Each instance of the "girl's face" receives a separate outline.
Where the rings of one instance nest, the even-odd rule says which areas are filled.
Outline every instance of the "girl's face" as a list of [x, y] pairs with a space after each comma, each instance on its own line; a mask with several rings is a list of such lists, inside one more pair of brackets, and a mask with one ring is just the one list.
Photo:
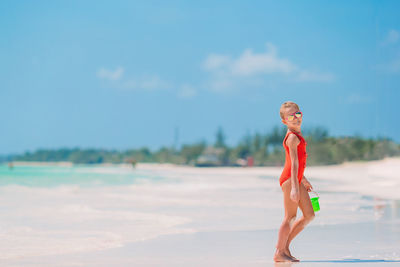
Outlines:
[[288, 109], [287, 107], [284, 113], [284, 120], [281, 121], [289, 127], [293, 127], [296, 128], [301, 126], [302, 120], [302, 115], [299, 119], [297, 116], [294, 116], [294, 119], [291, 121], [288, 120], [288, 116], [293, 114], [301, 110], [297, 109], [299, 108], [293, 107], [289, 107]]

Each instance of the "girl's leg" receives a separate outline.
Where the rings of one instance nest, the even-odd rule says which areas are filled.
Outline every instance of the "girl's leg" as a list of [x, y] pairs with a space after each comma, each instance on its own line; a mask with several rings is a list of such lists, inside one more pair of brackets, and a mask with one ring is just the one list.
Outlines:
[[290, 256], [289, 247], [290, 243], [298, 233], [300, 233], [305, 227], [315, 216], [315, 215], [311, 202], [310, 198], [306, 189], [304, 185], [300, 184], [299, 186], [300, 196], [299, 206], [303, 214], [303, 216], [294, 223], [290, 231], [286, 245], [285, 252], [286, 250]]
[[276, 247], [277, 249], [274, 256], [274, 261], [293, 261], [293, 258], [288, 255], [286, 255], [285, 251], [290, 231], [290, 225], [296, 217], [298, 205], [298, 203], [294, 202], [290, 199], [291, 186], [290, 179], [289, 179], [283, 183], [282, 186], [284, 204], [285, 216], [279, 230], [278, 239]]

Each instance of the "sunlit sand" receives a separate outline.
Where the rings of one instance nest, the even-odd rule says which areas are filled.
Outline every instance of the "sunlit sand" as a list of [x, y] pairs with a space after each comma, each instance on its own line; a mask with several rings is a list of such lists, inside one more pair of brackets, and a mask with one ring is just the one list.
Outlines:
[[[273, 266], [272, 257], [277, 236], [277, 230], [283, 217], [282, 198], [278, 181], [281, 167], [229, 168], [198, 168], [165, 164], [138, 164], [136, 170], [127, 165], [67, 166], [53, 166], [49, 169], [38, 169], [36, 175], [49, 175], [49, 182], [54, 174], [60, 182], [52, 185], [30, 183], [24, 184], [18, 174], [24, 164], [16, 164], [12, 171], [5, 165], [1, 167], [0, 206], [1, 210], [0, 229], [0, 258], [3, 264], [13, 266], [123, 266], [130, 264], [153, 266]], [[292, 254], [303, 261], [301, 266], [330, 266], [339, 263], [354, 266], [380, 266], [384, 262], [400, 262], [400, 176], [400, 158], [388, 158], [380, 161], [348, 163], [332, 166], [307, 167], [305, 174], [319, 194], [321, 209], [312, 223], [293, 243]], [[67, 183], [69, 175], [75, 179], [73, 183]], [[40, 166], [31, 168], [47, 168]]]

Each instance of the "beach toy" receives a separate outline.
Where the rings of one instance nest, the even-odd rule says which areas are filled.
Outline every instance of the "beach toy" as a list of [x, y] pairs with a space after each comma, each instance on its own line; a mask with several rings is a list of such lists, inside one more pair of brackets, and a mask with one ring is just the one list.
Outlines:
[[316, 196], [317, 197], [312, 197], [311, 200], [311, 204], [312, 202], [313, 209], [315, 212], [320, 210], [319, 201], [318, 202], [319, 196], [315, 191], [310, 191], [313, 192]]

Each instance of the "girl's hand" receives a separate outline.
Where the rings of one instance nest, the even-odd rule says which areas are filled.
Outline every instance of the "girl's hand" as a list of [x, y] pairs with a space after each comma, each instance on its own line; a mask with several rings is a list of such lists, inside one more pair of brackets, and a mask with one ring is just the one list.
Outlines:
[[298, 203], [300, 199], [299, 189], [295, 187], [292, 187], [290, 195], [290, 199], [294, 202]]
[[309, 181], [304, 177], [303, 176], [302, 182], [308, 192], [312, 191], [313, 189], [313, 188]]

